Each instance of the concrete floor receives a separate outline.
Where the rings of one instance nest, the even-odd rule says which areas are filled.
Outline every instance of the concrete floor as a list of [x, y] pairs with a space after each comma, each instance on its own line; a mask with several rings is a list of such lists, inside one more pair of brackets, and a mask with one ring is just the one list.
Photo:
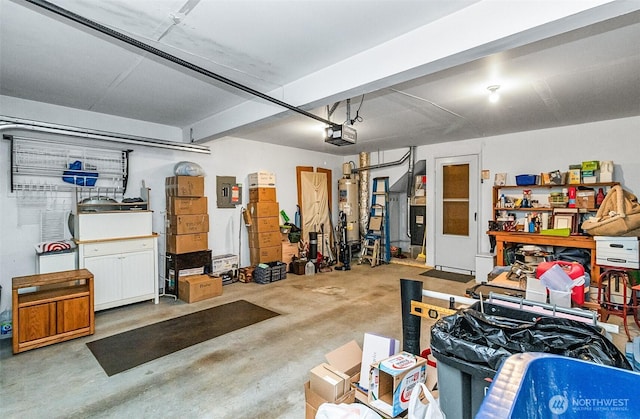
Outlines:
[[[303, 387], [311, 368], [324, 361], [324, 354], [354, 338], [361, 345], [365, 331], [402, 339], [400, 308], [399, 278], [424, 280], [424, 288], [460, 295], [471, 285], [419, 276], [426, 268], [392, 264], [372, 268], [367, 265], [354, 265], [350, 272], [335, 271], [310, 277], [289, 274], [286, 280], [266, 285], [237, 283], [225, 287], [223, 296], [193, 304], [162, 298], [160, 304], [142, 303], [96, 313], [96, 334], [12, 356], [10, 339], [0, 340], [0, 416], [4, 418], [171, 417], [212, 418], [303, 418], [305, 405]], [[91, 341], [145, 325], [232, 301], [244, 299], [282, 314], [276, 317], [199, 344], [110, 377], [106, 375], [85, 344]], [[427, 346], [431, 320], [422, 322], [422, 348]], [[639, 335], [637, 328], [633, 327], [632, 334]], [[624, 342], [624, 337], [615, 337], [618, 342]]]

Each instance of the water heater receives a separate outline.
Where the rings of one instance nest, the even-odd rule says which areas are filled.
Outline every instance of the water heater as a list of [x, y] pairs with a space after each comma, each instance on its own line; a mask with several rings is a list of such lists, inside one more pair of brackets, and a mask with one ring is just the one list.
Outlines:
[[360, 241], [359, 220], [358, 195], [358, 181], [349, 177], [344, 177], [338, 180], [339, 204], [339, 210], [345, 213], [346, 219], [346, 235], [347, 243], [355, 243]]

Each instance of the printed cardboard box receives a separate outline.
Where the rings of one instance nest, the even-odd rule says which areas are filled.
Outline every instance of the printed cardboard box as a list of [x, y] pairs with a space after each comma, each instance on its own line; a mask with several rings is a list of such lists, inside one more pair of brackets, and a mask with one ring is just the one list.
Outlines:
[[204, 177], [198, 176], [174, 176], [165, 178], [165, 185], [166, 195], [170, 196], [185, 197], [200, 197], [204, 196]]
[[391, 417], [397, 417], [408, 408], [411, 394], [417, 383], [424, 383], [426, 379], [426, 359], [406, 352], [401, 352], [397, 354], [372, 365], [370, 375], [369, 384], [368, 403], [372, 406]]
[[178, 281], [178, 294], [180, 299], [186, 302], [191, 303], [200, 301], [221, 295], [222, 295], [222, 278], [208, 275], [192, 275], [190, 276], [180, 277]]
[[208, 233], [195, 233], [197, 234], [167, 235], [166, 238], [166, 251], [169, 253], [173, 253], [178, 254], [194, 252], [208, 249]]
[[257, 188], [249, 189], [249, 198], [250, 202], [276, 202], [276, 187], [259, 187]]
[[171, 215], [181, 215], [204, 214], [208, 213], [208, 202], [207, 197], [200, 197], [196, 198], [188, 197], [167, 197], [166, 204], [167, 213]]
[[209, 216], [206, 214], [195, 214], [193, 215], [170, 215], [167, 217], [169, 224], [167, 230], [167, 234], [182, 234], [205, 233], [209, 232]]

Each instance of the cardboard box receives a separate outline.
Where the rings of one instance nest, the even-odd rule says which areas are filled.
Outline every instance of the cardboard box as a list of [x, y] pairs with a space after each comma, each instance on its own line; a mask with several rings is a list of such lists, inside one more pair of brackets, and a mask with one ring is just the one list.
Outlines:
[[257, 218], [266, 217], [279, 217], [279, 204], [276, 202], [254, 202], [248, 204], [247, 209], [253, 221]]
[[264, 171], [259, 171], [259, 172], [248, 174], [248, 183], [250, 189], [254, 188], [269, 187], [273, 188], [276, 186], [275, 181], [275, 175], [276, 174]]
[[592, 191], [577, 191], [576, 196], [576, 204], [575, 204], [577, 208], [591, 209], [595, 209], [595, 191], [591, 190]]
[[212, 273], [217, 274], [230, 271], [234, 271], [238, 269], [239, 265], [238, 260], [238, 256], [231, 254], [226, 254], [222, 255], [217, 255], [212, 257]]
[[208, 249], [208, 233], [198, 233], [194, 234], [172, 235], [166, 235], [166, 251], [169, 253], [175, 253], [177, 254], [194, 252]]
[[298, 243], [291, 243], [288, 241], [281, 242], [282, 250], [282, 258], [283, 262], [287, 263], [291, 262], [294, 256], [298, 257], [299, 250], [298, 247]]
[[249, 244], [249, 248], [256, 248], [267, 247], [280, 246], [282, 242], [281, 241], [281, 236], [279, 231], [271, 231], [273, 232], [254, 233], [250, 232], [248, 236]]
[[581, 182], [581, 169], [577, 168], [573, 168], [575, 169], [569, 169], [568, 174], [568, 183], [571, 184], [580, 184]]
[[[330, 403], [331, 401], [325, 399], [311, 390], [309, 380], [304, 384], [305, 392], [305, 400], [306, 404], [305, 409], [305, 419], [315, 419], [319, 406], [324, 403]], [[347, 404], [351, 404], [355, 402], [355, 391], [356, 390], [352, 389], [340, 398], [332, 403], [339, 404], [343, 403]]]
[[417, 383], [424, 383], [426, 379], [426, 359], [406, 352], [401, 352], [396, 355], [380, 361], [371, 367], [369, 386], [368, 403], [375, 408], [392, 417], [398, 416], [408, 408], [411, 394]]
[[167, 213], [171, 215], [182, 215], [205, 214], [208, 212], [208, 204], [207, 197], [192, 198], [186, 197], [167, 197], [166, 205]]
[[165, 190], [167, 196], [188, 197], [200, 197], [204, 196], [204, 177], [198, 176], [174, 176], [165, 178]]
[[326, 354], [325, 357], [329, 364], [351, 377], [352, 382], [357, 382], [353, 379], [359, 375], [363, 352], [362, 350], [355, 340], [353, 340]]
[[180, 277], [178, 281], [178, 294], [180, 299], [186, 302], [191, 303], [200, 301], [222, 295], [222, 278], [208, 275], [193, 275], [191, 276]]
[[252, 265], [256, 265], [260, 263], [264, 263], [278, 261], [282, 261], [282, 249], [281, 245], [271, 247], [253, 248], [249, 248], [250, 254], [250, 260]]
[[266, 188], [262, 187], [257, 188], [249, 189], [249, 202], [276, 202], [276, 187], [270, 187]]
[[277, 216], [269, 217], [253, 218], [251, 226], [249, 228], [249, 233], [258, 233], [269, 232], [280, 231], [279, 222], [279, 215]]
[[599, 161], [583, 161], [582, 164], [582, 171], [594, 171], [599, 169]]
[[323, 363], [310, 370], [310, 390], [332, 403], [341, 398], [351, 390], [351, 386], [350, 377], [327, 363]]
[[360, 365], [362, 357], [362, 351], [356, 341], [353, 340], [326, 354], [325, 357], [329, 366], [349, 377], [349, 381], [351, 384], [350, 389], [341, 397], [334, 401], [327, 400], [311, 390], [310, 381], [305, 383], [306, 419], [314, 419], [319, 406], [323, 403], [329, 402], [337, 404], [343, 403], [348, 404], [354, 403], [356, 390], [354, 384], [358, 382], [359, 378]]
[[206, 214], [196, 214], [194, 215], [171, 215], [167, 216], [169, 224], [167, 230], [167, 234], [171, 234], [175, 235], [182, 234], [205, 233], [209, 232], [209, 216]]

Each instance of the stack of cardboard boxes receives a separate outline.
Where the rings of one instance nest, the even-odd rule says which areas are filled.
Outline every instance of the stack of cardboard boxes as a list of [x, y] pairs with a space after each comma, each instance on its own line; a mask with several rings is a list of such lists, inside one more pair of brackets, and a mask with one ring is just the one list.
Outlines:
[[185, 301], [190, 302], [198, 301], [222, 294], [222, 285], [221, 278], [210, 277], [212, 259], [208, 244], [209, 220], [207, 198], [204, 194], [204, 177], [194, 176], [175, 176], [166, 178], [165, 185], [167, 204], [166, 246], [166, 260], [165, 293], [172, 294]]
[[275, 174], [267, 172], [257, 172], [249, 175], [249, 203], [247, 209], [251, 222], [248, 232], [249, 240], [250, 260], [252, 265], [277, 261], [282, 261], [282, 250], [279, 217], [279, 205], [276, 199]]

